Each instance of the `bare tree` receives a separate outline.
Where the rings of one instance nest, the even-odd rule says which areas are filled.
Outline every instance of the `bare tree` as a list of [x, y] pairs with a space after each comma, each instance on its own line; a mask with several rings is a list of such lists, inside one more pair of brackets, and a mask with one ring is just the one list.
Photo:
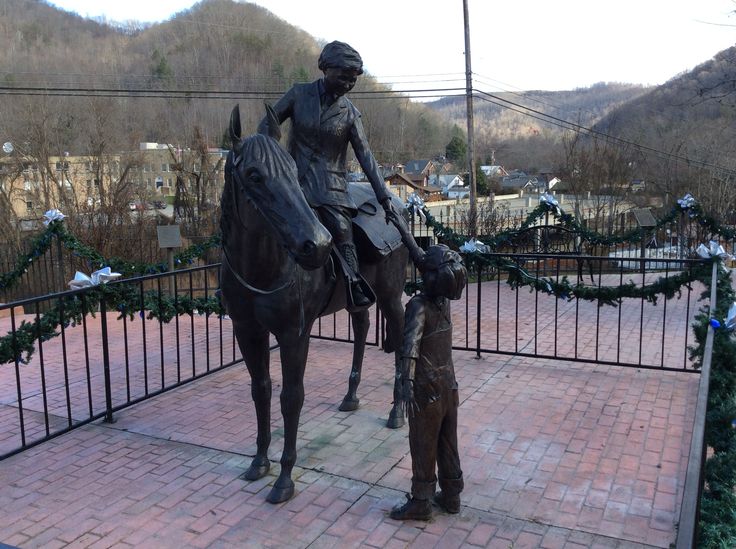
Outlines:
[[212, 152], [199, 128], [195, 128], [193, 146], [187, 150], [176, 149], [170, 146], [169, 150], [176, 174], [176, 187], [174, 203], [175, 211], [188, 226], [188, 233], [194, 235], [201, 235], [210, 234], [216, 230], [214, 221], [218, 216], [209, 214], [217, 205], [222, 188], [220, 175], [224, 166], [224, 159], [220, 154]]

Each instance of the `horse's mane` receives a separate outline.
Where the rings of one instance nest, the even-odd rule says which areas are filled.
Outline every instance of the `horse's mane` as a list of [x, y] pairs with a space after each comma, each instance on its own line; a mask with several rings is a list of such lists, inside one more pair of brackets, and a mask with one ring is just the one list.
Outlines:
[[[293, 171], [296, 175], [296, 167], [293, 159], [274, 138], [261, 134], [255, 134], [241, 140], [238, 146], [240, 150], [241, 165], [245, 165], [254, 160], [263, 164], [268, 173], [272, 174]], [[220, 228], [222, 236], [222, 245], [226, 246], [234, 216], [235, 198], [233, 194], [233, 160], [234, 154], [232, 150], [227, 157], [225, 167], [225, 183], [221, 199], [221, 211]]]

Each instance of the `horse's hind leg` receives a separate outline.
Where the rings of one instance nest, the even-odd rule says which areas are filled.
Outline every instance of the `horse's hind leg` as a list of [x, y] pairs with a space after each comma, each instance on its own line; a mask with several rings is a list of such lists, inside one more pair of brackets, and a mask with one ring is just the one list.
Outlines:
[[293, 467], [296, 461], [296, 441], [300, 414], [304, 400], [304, 373], [309, 347], [309, 336], [312, 326], [308, 326], [304, 335], [291, 342], [279, 341], [281, 358], [283, 383], [280, 398], [281, 410], [284, 422], [284, 446], [281, 461], [281, 471], [266, 500], [271, 503], [279, 503], [289, 500], [294, 494], [294, 485], [291, 475]]
[[400, 399], [400, 386], [398, 374], [400, 366], [401, 349], [404, 325], [404, 311], [399, 294], [392, 298], [382, 305], [382, 310], [385, 316], [387, 325], [387, 332], [394, 351], [394, 377], [393, 404], [387, 422], [387, 427], [394, 429], [402, 427], [405, 423], [403, 414], [399, 405]]
[[272, 388], [269, 367], [270, 352], [268, 342], [268, 333], [255, 335], [249, 332], [248, 326], [240, 324], [235, 324], [234, 329], [245, 362], [251, 378], [251, 395], [255, 406], [257, 423], [256, 454], [247, 470], [242, 477], [246, 480], [258, 480], [267, 474], [270, 468], [270, 462], [267, 454], [271, 439], [270, 422], [270, 411]]
[[339, 407], [339, 411], [353, 411], [358, 409], [359, 405], [359, 399], [357, 395], [357, 391], [361, 378], [361, 374], [367, 336], [370, 324], [369, 311], [364, 310], [359, 312], [350, 314], [353, 322], [354, 342], [352, 364], [347, 393]]

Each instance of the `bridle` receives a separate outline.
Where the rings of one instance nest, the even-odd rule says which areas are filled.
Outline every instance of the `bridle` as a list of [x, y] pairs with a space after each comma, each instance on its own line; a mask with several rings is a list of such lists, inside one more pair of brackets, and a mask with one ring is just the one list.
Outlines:
[[[247, 282], [243, 276], [234, 268], [227, 252], [227, 248], [224, 244], [222, 248], [225, 264], [239, 283], [248, 290], [259, 295], [269, 295], [277, 293], [294, 285], [295, 281], [298, 277], [294, 276], [272, 289], [261, 289]], [[237, 220], [242, 226], [242, 219], [240, 213], [238, 201], [236, 197], [238, 188], [245, 190], [246, 188], [237, 169], [236, 169], [242, 158], [235, 154], [235, 150], [231, 150], [229, 154], [233, 157], [232, 162], [228, 163], [231, 177], [231, 193], [234, 205]], [[292, 274], [295, 275], [295, 270], [296, 264], [292, 259]], [[247, 200], [258, 209], [253, 200], [246, 195]], [[263, 216], [269, 223], [268, 218]]]

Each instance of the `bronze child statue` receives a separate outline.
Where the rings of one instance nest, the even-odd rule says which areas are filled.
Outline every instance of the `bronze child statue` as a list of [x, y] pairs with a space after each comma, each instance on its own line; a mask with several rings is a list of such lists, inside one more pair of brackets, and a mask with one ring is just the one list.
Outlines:
[[[345, 42], [332, 41], [323, 48], [318, 61], [318, 66], [325, 76], [311, 83], [296, 84], [273, 106], [279, 125], [289, 118], [292, 124], [288, 149], [297, 164], [299, 181], [309, 204], [315, 209], [321, 222], [333, 237], [333, 246], [339, 257], [347, 278], [348, 302], [353, 310], [364, 308], [373, 303], [372, 291], [360, 275], [357, 253], [353, 238], [351, 218], [357, 214], [357, 208], [347, 191], [346, 174], [346, 154], [350, 144], [378, 200], [387, 211], [391, 210], [391, 199], [367, 140], [359, 111], [345, 95], [355, 86], [358, 76], [364, 71], [360, 54]], [[264, 118], [258, 131], [268, 122]]]
[[[459, 299], [467, 282], [467, 272], [459, 255], [444, 245], [432, 245], [425, 253], [417, 246], [407, 228], [392, 214], [392, 219], [399, 229], [416, 265], [422, 274], [423, 290], [409, 301], [406, 307], [401, 370], [402, 398], [409, 420], [409, 438], [412, 461], [412, 477], [411, 496], [407, 495], [408, 501], [392, 510], [389, 517], [398, 520], [429, 520], [432, 515], [431, 499], [447, 513], [458, 513], [460, 509], [460, 494], [464, 486], [457, 444], [457, 426], [458, 390], [452, 359], [452, 328], [449, 300]], [[435, 486], [438, 481], [441, 491], [435, 494]]]

